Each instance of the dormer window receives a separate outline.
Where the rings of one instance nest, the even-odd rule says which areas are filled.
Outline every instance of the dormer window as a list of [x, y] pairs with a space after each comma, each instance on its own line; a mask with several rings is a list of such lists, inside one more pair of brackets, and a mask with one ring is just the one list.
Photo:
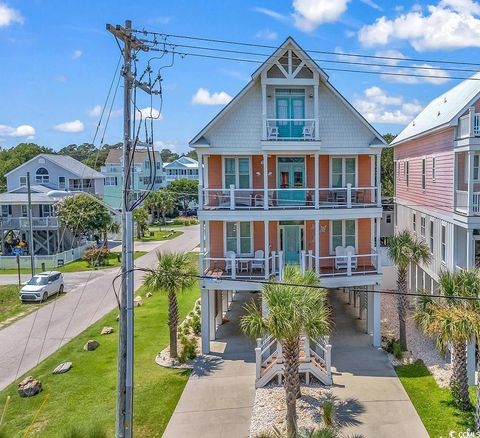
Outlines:
[[36, 170], [36, 175], [35, 180], [36, 184], [44, 184], [49, 183], [49, 173], [47, 169], [43, 167], [41, 167]]

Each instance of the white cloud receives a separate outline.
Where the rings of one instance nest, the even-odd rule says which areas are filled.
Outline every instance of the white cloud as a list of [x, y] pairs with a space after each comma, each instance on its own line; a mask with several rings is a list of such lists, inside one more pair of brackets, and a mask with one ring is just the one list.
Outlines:
[[255, 36], [256, 38], [270, 41], [274, 41], [277, 40], [278, 36], [279, 35], [275, 32], [268, 29], [264, 29], [259, 31], [258, 31]]
[[98, 117], [101, 115], [102, 109], [101, 105], [95, 105], [95, 106], [87, 111], [87, 114], [91, 117]]
[[138, 118], [147, 119], [153, 119], [160, 120], [162, 119], [162, 115], [160, 114], [159, 110], [152, 107], [146, 107], [136, 111], [137, 116]]
[[360, 0], [360, 1], [368, 6], [369, 6], [374, 9], [379, 10], [383, 10], [379, 5], [372, 0]]
[[294, 14], [293, 12], [294, 23], [296, 27], [303, 31], [310, 32], [323, 23], [334, 22], [346, 11], [349, 0], [293, 0]]
[[389, 95], [381, 88], [375, 86], [366, 89], [363, 96], [354, 100], [353, 103], [360, 113], [371, 123], [381, 123], [407, 125], [423, 108], [417, 100], [405, 102], [403, 96], [393, 96]]
[[286, 16], [279, 13], [270, 9], [261, 7], [255, 7], [254, 10], [255, 11], [265, 15], [271, 18], [273, 18], [279, 21], [286, 21], [287, 17]]
[[359, 41], [365, 46], [388, 45], [393, 39], [406, 40], [418, 51], [465, 48], [466, 47], [480, 47], [480, 4], [471, 0], [442, 0], [436, 5], [428, 5], [426, 13], [419, 7], [413, 7], [410, 11], [390, 20], [384, 16], [379, 18], [372, 24], [363, 26], [358, 33]]
[[83, 52], [81, 50], [77, 49], [75, 50], [74, 50], [71, 56], [72, 59], [75, 60], [79, 59], [82, 56]]
[[73, 121], [61, 123], [62, 124], [55, 125], [53, 129], [60, 132], [69, 133], [76, 133], [84, 131], [84, 123], [77, 119]]
[[222, 105], [226, 104], [230, 102], [232, 98], [229, 94], [223, 91], [210, 93], [208, 89], [203, 88], [199, 88], [196, 93], [192, 97], [192, 104], [197, 105]]
[[12, 127], [7, 125], [0, 125], [0, 137], [27, 137], [27, 139], [32, 139], [35, 134], [35, 129], [30, 125], [20, 125], [16, 127]]
[[14, 23], [23, 24], [24, 20], [23, 16], [21, 15], [19, 11], [8, 6], [6, 3], [0, 2], [0, 27], [6, 27]]

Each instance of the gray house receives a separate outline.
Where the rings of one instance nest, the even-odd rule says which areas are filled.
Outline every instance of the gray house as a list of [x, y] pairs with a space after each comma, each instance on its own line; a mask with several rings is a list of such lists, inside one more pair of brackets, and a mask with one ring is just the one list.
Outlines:
[[100, 173], [69, 156], [46, 154], [40, 154], [6, 174], [7, 180], [7, 192], [0, 194], [0, 227], [1, 253], [5, 256], [11, 256], [16, 254], [25, 255], [29, 254], [32, 246], [29, 240], [28, 203], [27, 184], [27, 172], [30, 172], [33, 234], [33, 249], [35, 255], [53, 255], [72, 249], [78, 245], [80, 241], [71, 231], [63, 228], [55, 215], [53, 205], [58, 200], [48, 195], [53, 190], [62, 190], [74, 192], [84, 192], [97, 196], [103, 196], [104, 176]]

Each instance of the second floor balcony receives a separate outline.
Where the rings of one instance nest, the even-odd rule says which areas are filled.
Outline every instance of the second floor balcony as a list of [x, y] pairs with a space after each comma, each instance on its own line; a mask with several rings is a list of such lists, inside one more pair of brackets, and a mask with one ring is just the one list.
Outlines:
[[287, 140], [302, 141], [308, 141], [319, 140], [318, 131], [315, 119], [266, 119], [265, 125], [266, 129], [264, 135], [265, 140], [270, 141], [283, 141]]
[[[8, 230], [12, 229], [17, 230], [25, 230], [29, 228], [29, 217], [0, 217], [0, 228], [4, 230]], [[59, 227], [58, 217], [32, 217], [32, 225], [34, 229], [55, 229]]]

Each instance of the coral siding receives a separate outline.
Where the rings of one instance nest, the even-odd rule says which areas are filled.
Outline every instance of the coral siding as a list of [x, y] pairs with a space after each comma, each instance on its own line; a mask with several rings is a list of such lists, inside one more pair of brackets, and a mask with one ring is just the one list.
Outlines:
[[259, 221], [254, 221], [253, 224], [254, 233], [253, 234], [254, 240], [253, 244], [255, 252], [257, 250], [264, 250], [264, 223]]
[[[406, 178], [404, 178], [404, 161], [401, 162], [400, 173], [396, 175], [395, 194], [397, 199], [407, 204], [428, 206], [436, 210], [449, 212], [453, 212], [454, 162], [454, 132], [453, 128], [441, 132], [410, 141], [395, 147], [394, 152], [395, 166], [398, 160], [409, 160], [409, 187], [406, 186]], [[422, 158], [426, 158], [426, 190], [422, 190]], [[432, 180], [432, 156], [436, 156], [436, 181]]]
[[210, 221], [209, 225], [210, 229], [210, 257], [215, 258], [224, 258], [223, 228], [223, 221]]
[[[253, 188], [255, 189], [259, 189], [263, 188], [263, 165], [262, 163], [263, 157], [258, 155], [255, 155], [251, 156], [251, 164], [252, 174]], [[258, 176], [257, 174], [258, 171]]]
[[208, 184], [209, 188], [222, 188], [222, 157], [219, 155], [210, 155], [208, 159]]
[[357, 159], [358, 173], [358, 187], [371, 187], [371, 157], [368, 155], [358, 155]]
[[[371, 219], [362, 218], [357, 220], [357, 242], [358, 240], [357, 253], [360, 254], [371, 254]], [[372, 264], [371, 257], [362, 257], [357, 260], [357, 266], [367, 266]]]
[[272, 222], [269, 222], [269, 230], [270, 246], [270, 250], [278, 252], [279, 245], [277, 235], [278, 237], [278, 222], [274, 221], [270, 221]]
[[308, 252], [310, 250], [315, 251], [315, 222], [313, 221], [307, 221], [309, 220], [305, 221], [305, 234], [304, 238], [305, 240], [305, 245], [304, 249]]

